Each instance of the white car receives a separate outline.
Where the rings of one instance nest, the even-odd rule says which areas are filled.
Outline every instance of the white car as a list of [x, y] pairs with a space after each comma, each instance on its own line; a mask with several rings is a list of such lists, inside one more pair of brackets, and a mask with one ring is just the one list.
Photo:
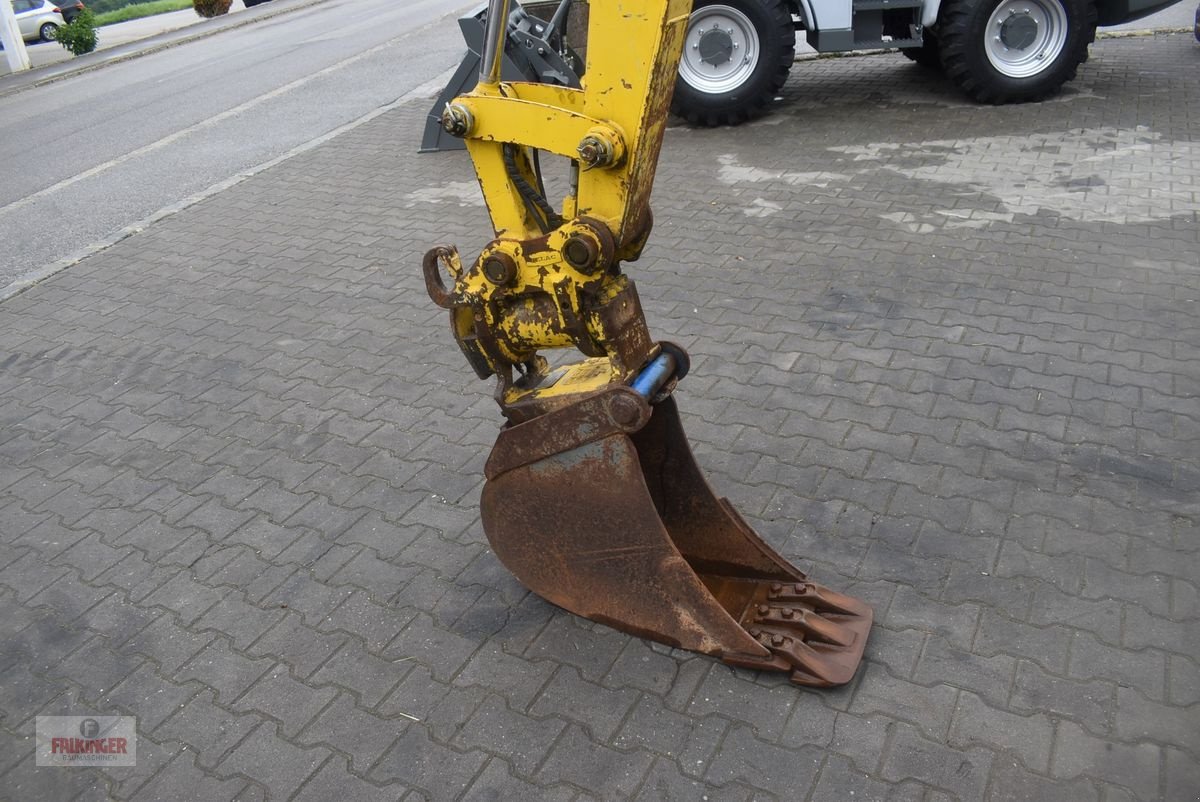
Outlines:
[[52, 41], [59, 27], [66, 23], [57, 6], [49, 0], [10, 0], [22, 37], [27, 41]]

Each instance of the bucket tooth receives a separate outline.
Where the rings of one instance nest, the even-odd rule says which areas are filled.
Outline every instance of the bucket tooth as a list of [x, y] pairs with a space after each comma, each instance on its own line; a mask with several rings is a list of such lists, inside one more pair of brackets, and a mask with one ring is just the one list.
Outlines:
[[704, 479], [687, 444], [672, 397], [651, 405], [627, 387], [611, 387], [502, 431], [489, 458], [481, 504], [484, 529], [496, 555], [522, 583], [552, 603], [581, 616], [642, 637], [717, 657], [732, 665], [789, 672], [793, 683], [827, 687], [850, 681], [860, 661], [872, 621], [872, 610], [864, 603], [811, 582], [760, 538], [725, 499], [718, 498]]

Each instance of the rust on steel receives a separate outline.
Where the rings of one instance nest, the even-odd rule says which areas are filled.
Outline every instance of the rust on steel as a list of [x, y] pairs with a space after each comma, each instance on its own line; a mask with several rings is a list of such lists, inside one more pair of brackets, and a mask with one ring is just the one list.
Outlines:
[[[587, 79], [579, 90], [533, 83], [500, 83], [492, 76], [447, 108], [447, 130], [466, 139], [496, 235], [469, 264], [450, 245], [430, 249], [422, 265], [428, 295], [449, 313], [452, 335], [479, 378], [496, 377], [495, 396], [506, 421], [487, 462], [481, 504], [482, 525], [497, 557], [531, 590], [568, 611], [645, 638], [717, 657], [735, 666], [787, 672], [795, 683], [824, 687], [850, 681], [861, 659], [873, 618], [868, 605], [815, 584], [764, 541], [725, 499], [714, 494], [692, 455], [672, 393], [690, 367], [684, 348], [652, 339], [635, 286], [620, 266], [639, 257], [654, 224], [648, 203], [690, 0], [593, 4], [588, 35], [601, 41], [588, 49]], [[571, 192], [556, 211], [544, 195], [538, 149], [572, 159]], [[571, 347], [584, 359], [554, 367], [544, 353]], [[506, 19], [502, 0], [493, 0], [491, 16]], [[489, 42], [504, 32], [489, 19]]]

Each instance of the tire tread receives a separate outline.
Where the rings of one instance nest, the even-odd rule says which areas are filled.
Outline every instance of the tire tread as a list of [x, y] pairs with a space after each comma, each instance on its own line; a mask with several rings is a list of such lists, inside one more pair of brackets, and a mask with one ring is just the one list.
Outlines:
[[[777, 36], [786, 31], [784, 46], [774, 53], [774, 62], [763, 66], [769, 68], [757, 81], [758, 86], [753, 88], [737, 105], [725, 108], [712, 108], [696, 102], [688, 102], [686, 87], [681, 97], [682, 78], [678, 83], [671, 104], [671, 112], [682, 117], [691, 125], [706, 127], [733, 126], [761, 116], [766, 112], [768, 106], [786, 82], [795, 55], [795, 36], [790, 12], [784, 0], [760, 0], [760, 5], [770, 14], [770, 31], [759, 31], [760, 41], [765, 41], [767, 35]], [[775, 49], [760, 45], [764, 53]]]
[[[1015, 82], [1000, 76], [991, 81], [983, 68], [976, 66], [980, 59], [987, 61], [981, 50], [982, 44], [974, 39], [972, 28], [979, 14], [991, 12], [982, 10], [993, 6], [986, 0], [950, 0], [943, 6], [938, 25], [938, 34], [942, 67], [947, 77], [976, 102], [997, 105], [1016, 102], [1035, 102], [1056, 94], [1065, 83], [1075, 79], [1079, 65], [1087, 60], [1089, 46], [1095, 39], [1097, 11], [1093, 0], [1062, 0], [1068, 11], [1068, 26], [1082, 24], [1082, 36], [1069, 29], [1061, 64], [1048, 76], [1044, 73], [1035, 81]], [[1072, 6], [1081, 12], [1077, 21], [1071, 13]]]

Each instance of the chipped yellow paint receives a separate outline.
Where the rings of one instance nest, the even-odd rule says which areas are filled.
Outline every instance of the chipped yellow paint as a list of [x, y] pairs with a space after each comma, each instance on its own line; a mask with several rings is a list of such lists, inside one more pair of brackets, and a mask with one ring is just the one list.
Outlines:
[[[639, 365], [617, 365], [598, 308], [631, 289], [617, 263], [638, 256], [648, 231], [648, 202], [692, 0], [630, 0], [590, 5], [586, 69], [579, 89], [522, 82], [481, 83], [473, 90], [453, 102], [469, 113], [472, 123], [465, 138], [496, 235], [470, 267], [448, 265], [457, 304], [452, 315], [453, 330], [464, 350], [478, 354], [497, 375], [508, 376], [510, 367], [530, 364], [540, 350], [575, 346], [591, 357], [538, 379], [534, 387], [504, 386], [504, 404], [532, 395], [553, 396], [599, 389], [609, 383], [628, 381]], [[517, 171], [528, 184], [537, 185], [531, 154], [535, 149], [575, 160], [586, 137], [616, 155], [610, 164], [589, 168], [580, 162], [575, 191], [564, 198], [558, 213], [564, 222], [545, 234], [523, 199], [505, 163], [505, 145], [516, 146]], [[581, 239], [600, 257], [595, 267], [583, 272], [569, 263], [564, 252], [571, 238]], [[483, 267], [495, 256], [512, 262], [512, 280], [496, 283]]]

